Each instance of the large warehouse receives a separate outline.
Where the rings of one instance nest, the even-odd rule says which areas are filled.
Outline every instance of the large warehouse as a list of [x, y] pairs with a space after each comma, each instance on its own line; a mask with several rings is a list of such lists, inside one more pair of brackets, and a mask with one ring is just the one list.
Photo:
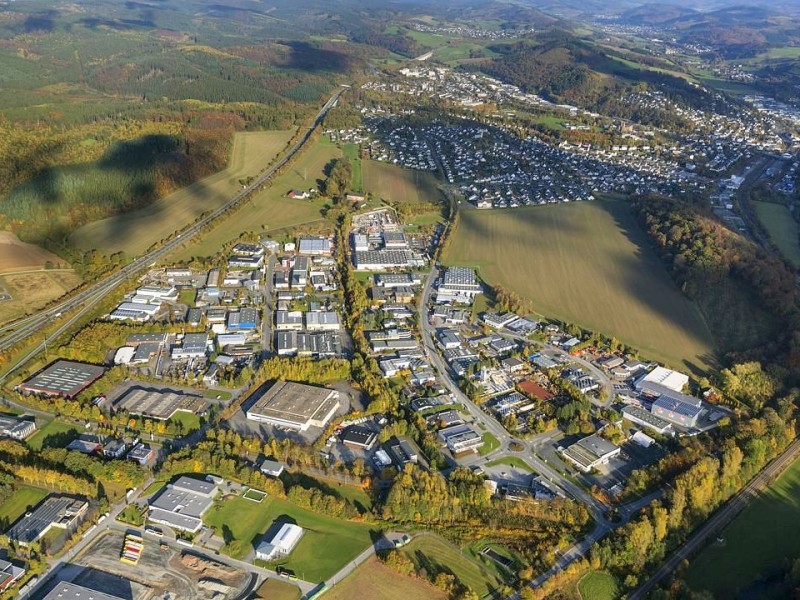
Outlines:
[[160, 420], [168, 420], [178, 411], [188, 412], [199, 415], [207, 410], [209, 402], [201, 396], [193, 394], [184, 393], [180, 390], [133, 387], [115, 402], [116, 408], [127, 411], [132, 414]]
[[46, 396], [60, 396], [72, 399], [104, 374], [105, 368], [101, 366], [64, 360], [57, 360], [18, 386], [19, 391]]
[[272, 385], [264, 394], [258, 397], [246, 413], [249, 420], [306, 432], [310, 427], [325, 427], [340, 406], [339, 391], [280, 380]]

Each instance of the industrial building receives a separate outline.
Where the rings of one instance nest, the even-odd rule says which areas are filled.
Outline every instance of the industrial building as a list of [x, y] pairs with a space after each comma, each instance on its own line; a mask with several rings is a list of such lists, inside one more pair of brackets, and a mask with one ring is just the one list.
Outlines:
[[148, 520], [177, 529], [194, 533], [200, 530], [203, 524], [202, 517], [211, 506], [218, 490], [215, 484], [185, 476], [181, 476], [178, 480], [166, 486], [150, 503]]
[[301, 238], [299, 242], [298, 251], [299, 254], [314, 256], [330, 256], [332, 253], [332, 245], [330, 240], [326, 238]]
[[76, 529], [88, 510], [89, 504], [86, 500], [68, 496], [51, 496], [47, 498], [32, 511], [19, 519], [6, 533], [9, 539], [23, 546], [27, 545], [38, 540], [46, 534], [54, 527], [66, 530]]
[[423, 256], [409, 250], [399, 250], [384, 249], [380, 250], [356, 250], [354, 253], [354, 265], [356, 270], [379, 271], [394, 269], [425, 266], [425, 260]]
[[107, 316], [111, 320], [130, 320], [140, 322], [144, 322], [152, 319], [160, 311], [160, 305], [156, 304], [135, 302], [123, 302], [113, 311]]
[[130, 389], [114, 403], [117, 409], [126, 411], [131, 414], [159, 420], [168, 420], [177, 412], [181, 411], [199, 415], [207, 410], [209, 402], [201, 396], [190, 394], [177, 390], [135, 387]]
[[337, 313], [333, 311], [313, 311], [305, 314], [306, 328], [309, 331], [338, 331], [340, 328], [340, 321]]
[[297, 525], [290, 523], [284, 523], [280, 528], [269, 540], [263, 540], [258, 546], [256, 550], [256, 559], [267, 561], [271, 561], [281, 557], [288, 556], [300, 540], [303, 534], [303, 529]]
[[477, 279], [476, 272], [472, 269], [461, 267], [449, 267], [444, 272], [441, 278], [437, 289], [436, 298], [436, 302], [440, 304], [452, 303], [471, 304], [475, 297], [483, 291]]
[[201, 358], [206, 356], [208, 348], [209, 337], [207, 333], [188, 333], [184, 335], [179, 346], [171, 349], [171, 358], [174, 360], [186, 360], [194, 358]]
[[457, 425], [438, 430], [438, 436], [446, 445], [451, 452], [455, 455], [459, 455], [476, 451], [483, 446], [484, 441], [482, 437], [470, 427], [466, 425]]
[[659, 366], [655, 368], [637, 380], [635, 384], [636, 390], [641, 391], [647, 388], [649, 384], [656, 384], [664, 387], [676, 392], [682, 392], [689, 381], [689, 376], [679, 372]]
[[365, 427], [357, 425], [352, 425], [345, 430], [341, 435], [340, 439], [344, 445], [352, 448], [361, 449], [369, 451], [373, 448], [377, 441], [377, 433], [374, 431]]
[[234, 331], [253, 330], [257, 328], [258, 322], [258, 311], [254, 308], [243, 308], [238, 311], [233, 311], [227, 314], [227, 329], [230, 331]]
[[564, 451], [563, 456], [575, 465], [580, 470], [587, 473], [617, 456], [621, 453], [621, 448], [596, 434], [593, 434], [582, 439], [571, 445]]
[[42, 600], [123, 600], [122, 598], [101, 592], [65, 581], [59, 581], [54, 587]]
[[40, 371], [17, 387], [21, 392], [47, 396], [61, 396], [67, 398], [73, 398], [101, 377], [105, 373], [105, 368], [101, 366], [65, 360], [57, 360]]
[[621, 410], [624, 418], [631, 422], [648, 428], [661, 434], [666, 434], [671, 430], [672, 424], [668, 421], [640, 407], [633, 405], [628, 405]]
[[275, 383], [253, 403], [246, 413], [249, 420], [306, 432], [311, 427], [325, 427], [340, 407], [340, 394], [334, 390], [280, 380]]
[[35, 432], [36, 428], [35, 420], [32, 418], [22, 418], [5, 414], [0, 416], [0, 436], [7, 437], [18, 440], [23, 440]]

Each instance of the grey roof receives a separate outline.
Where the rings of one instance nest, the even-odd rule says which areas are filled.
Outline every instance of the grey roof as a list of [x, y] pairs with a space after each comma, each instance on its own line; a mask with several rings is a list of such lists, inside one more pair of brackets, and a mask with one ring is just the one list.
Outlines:
[[47, 531], [50, 526], [55, 523], [68, 523], [88, 505], [87, 501], [67, 496], [50, 496], [43, 502], [28, 516], [23, 516], [6, 532], [9, 538], [26, 544], [36, 540]]
[[42, 600], [123, 600], [116, 596], [71, 583], [62, 581], [57, 584]]
[[605, 456], [617, 450], [618, 446], [596, 434], [593, 434], [578, 441], [577, 444], [598, 458]]
[[665, 395], [659, 398], [654, 402], [653, 406], [661, 409], [667, 411], [693, 419], [701, 412], [702, 408]]
[[105, 368], [101, 366], [64, 360], [57, 360], [24, 382], [20, 386], [23, 390], [50, 395], [58, 395], [71, 397], [77, 394], [103, 375]]

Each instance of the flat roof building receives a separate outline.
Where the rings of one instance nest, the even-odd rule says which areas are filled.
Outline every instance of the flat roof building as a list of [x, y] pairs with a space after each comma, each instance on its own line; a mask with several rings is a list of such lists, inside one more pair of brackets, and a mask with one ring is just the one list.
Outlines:
[[669, 369], [659, 366], [646, 374], [636, 381], [635, 387], [638, 391], [642, 388], [643, 384], [650, 383], [658, 384], [676, 392], [681, 392], [688, 383], [689, 379], [688, 375]]
[[482, 437], [470, 427], [466, 425], [457, 425], [438, 430], [438, 435], [452, 453], [456, 455], [477, 451], [482, 446], [484, 442]]
[[286, 556], [291, 552], [300, 540], [303, 534], [303, 529], [296, 524], [288, 523], [284, 523], [273, 537], [260, 543], [256, 550], [256, 558], [260, 560], [269, 561]]
[[471, 304], [475, 297], [483, 291], [478, 281], [474, 270], [462, 267], [449, 267], [444, 272], [440, 280], [437, 290], [436, 299], [437, 303], [451, 303], [455, 302], [460, 303]]
[[330, 240], [326, 238], [301, 238], [299, 242], [298, 252], [303, 255], [320, 256], [329, 256], [332, 252], [332, 248]]
[[132, 414], [160, 420], [169, 420], [177, 411], [188, 412], [194, 414], [201, 414], [208, 408], [209, 402], [201, 396], [185, 393], [170, 389], [141, 388], [136, 387], [129, 390], [115, 402], [116, 408], [127, 411]]
[[372, 449], [377, 441], [377, 433], [370, 429], [357, 425], [352, 425], [343, 432], [340, 439], [344, 445], [354, 448], [364, 449], [368, 451]]
[[105, 368], [101, 366], [65, 360], [57, 360], [46, 367], [18, 386], [21, 391], [28, 393], [46, 396], [61, 396], [67, 398], [73, 398], [101, 377], [105, 373]]
[[218, 489], [214, 483], [183, 476], [175, 482], [167, 485], [157, 497], [150, 501], [149, 520], [185, 531], [196, 532], [202, 527], [202, 517], [211, 506]]
[[88, 510], [89, 504], [86, 500], [68, 496], [49, 496], [32, 511], [19, 519], [6, 533], [9, 538], [23, 546], [26, 546], [44, 536], [51, 528], [72, 529], [78, 525]]
[[670, 430], [672, 426], [670, 422], [640, 407], [633, 405], [628, 405], [621, 410], [624, 418], [631, 422], [651, 429], [661, 434], [665, 434]]
[[124, 600], [116, 596], [64, 581], [60, 581], [54, 587], [42, 600]]
[[340, 329], [340, 321], [337, 313], [333, 311], [315, 311], [306, 313], [305, 312], [306, 328], [309, 331], [336, 331]]
[[325, 427], [341, 405], [339, 391], [280, 380], [275, 383], [253, 403], [246, 413], [249, 420], [306, 432], [311, 427]]
[[10, 415], [0, 415], [0, 436], [12, 438], [12, 439], [23, 440], [32, 434], [36, 429], [35, 421], [31, 418], [29, 419], [17, 417]]
[[593, 434], [582, 439], [571, 445], [564, 451], [563, 456], [572, 462], [576, 467], [584, 472], [588, 472], [602, 464], [606, 463], [612, 458], [619, 455], [622, 452], [620, 447], [605, 439], [596, 434]]

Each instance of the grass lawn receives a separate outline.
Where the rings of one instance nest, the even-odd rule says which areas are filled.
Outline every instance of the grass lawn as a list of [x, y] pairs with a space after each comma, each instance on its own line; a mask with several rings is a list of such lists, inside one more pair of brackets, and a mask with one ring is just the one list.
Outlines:
[[48, 496], [49, 492], [41, 488], [22, 485], [16, 488], [10, 497], [0, 505], [0, 520], [4, 530], [13, 523], [20, 517], [46, 497]]
[[577, 586], [580, 597], [584, 600], [615, 600], [619, 597], [620, 591], [618, 587], [616, 579], [608, 573], [596, 571], [591, 571], [580, 579]]
[[487, 296], [482, 293], [476, 296], [473, 302], [472, 309], [471, 317], [473, 322], [477, 322], [479, 318], [480, 314], [486, 312], [489, 308], [489, 302]]
[[144, 525], [145, 521], [145, 517], [142, 508], [135, 504], [130, 504], [121, 511], [117, 517], [117, 520], [124, 523], [139, 527]]
[[166, 261], [183, 260], [198, 256], [210, 256], [218, 252], [221, 246], [238, 237], [244, 232], [252, 231], [261, 233], [298, 225], [322, 219], [321, 211], [325, 203], [325, 199], [317, 198], [301, 200], [288, 198], [287, 193], [292, 189], [306, 190], [317, 187], [318, 182], [324, 179], [323, 169], [333, 159], [341, 156], [341, 151], [325, 137], [308, 145], [280, 175], [273, 179], [269, 186], [255, 194], [235, 212], [221, 221], [217, 226], [197, 237], [168, 257]]
[[486, 463], [486, 466], [489, 467], [501, 465], [505, 465], [517, 468], [529, 473], [533, 473], [534, 471], [523, 459], [513, 456], [506, 456]]
[[459, 226], [444, 258], [446, 264], [478, 267], [482, 279], [491, 284], [501, 284], [531, 301], [538, 312], [611, 335], [641, 350], [644, 356], [657, 359], [677, 368], [707, 369], [716, 352], [714, 341], [699, 308], [680, 293], [623, 201], [609, 200], [490, 211], [462, 210]]
[[735, 521], [722, 532], [724, 544], [713, 542], [693, 561], [684, 578], [693, 590], [709, 590], [718, 598], [732, 598], [762, 577], [766, 578], [783, 568], [786, 559], [800, 556], [800, 460], [796, 460], [768, 490], [746, 508]]
[[342, 581], [330, 589], [325, 595], [326, 600], [350, 600], [357, 598], [364, 600], [406, 600], [422, 598], [433, 600], [444, 600], [446, 595], [425, 581], [415, 577], [406, 577], [385, 566], [376, 556], [364, 562], [351, 574]]
[[373, 193], [378, 198], [395, 202], [411, 201], [416, 202], [438, 202], [441, 197], [441, 193], [438, 188], [438, 179], [430, 172], [407, 169], [391, 164], [372, 160], [364, 160], [362, 163], [364, 191]]
[[488, 432], [484, 432], [481, 437], [482, 437], [484, 443], [478, 450], [480, 455], [485, 455], [497, 449], [500, 445], [499, 441], [492, 433]]
[[301, 509], [286, 501], [270, 497], [260, 503], [251, 502], [240, 497], [232, 497], [224, 500], [221, 507], [214, 506], [205, 516], [206, 523], [216, 528], [221, 535], [225, 526], [229, 528], [229, 535], [239, 542], [239, 549], [232, 554], [237, 558], [244, 558], [252, 551], [276, 519], [282, 521], [294, 521], [304, 529], [304, 535], [288, 558], [270, 564], [274, 566], [283, 566], [293, 571], [302, 579], [309, 581], [323, 581], [337, 572], [366, 548], [372, 541], [370, 528], [366, 525], [353, 523]]
[[200, 417], [196, 414], [184, 411], [177, 411], [169, 420], [175, 423], [179, 423], [183, 425], [182, 435], [200, 428]]
[[800, 228], [785, 205], [776, 203], [755, 201], [753, 205], [759, 220], [766, 229], [772, 241], [786, 258], [796, 266], [800, 266]]
[[502, 581], [486, 567], [471, 558], [465, 553], [436, 536], [424, 535], [413, 540], [401, 550], [414, 562], [417, 568], [425, 567], [429, 574], [436, 573], [443, 570], [452, 573], [463, 583], [471, 588], [481, 597], [491, 594], [502, 585]]
[[153, 244], [195, 220], [200, 214], [214, 209], [223, 204], [241, 188], [240, 179], [258, 175], [284, 147], [293, 134], [293, 130], [239, 133], [235, 135], [229, 166], [225, 169], [166, 196], [141, 209], [87, 224], [76, 231], [71, 237], [71, 242], [82, 249], [94, 248], [108, 254], [121, 250], [130, 256], [142, 253]]
[[265, 581], [256, 591], [253, 597], [266, 600], [299, 600], [301, 596], [301, 592], [299, 588], [287, 582], [272, 578]]
[[343, 156], [349, 159], [353, 167], [353, 173], [351, 187], [351, 191], [358, 193], [363, 192], [362, 162], [359, 153], [359, 146], [356, 144], [346, 144], [342, 146], [342, 152]]
[[146, 497], [156, 493], [158, 491], [166, 484], [166, 480], [156, 480], [141, 493], [141, 497]]
[[32, 449], [37, 451], [41, 450], [48, 437], [73, 432], [77, 434], [78, 430], [75, 425], [54, 419], [40, 429], [31, 437], [27, 441], [28, 446]]

